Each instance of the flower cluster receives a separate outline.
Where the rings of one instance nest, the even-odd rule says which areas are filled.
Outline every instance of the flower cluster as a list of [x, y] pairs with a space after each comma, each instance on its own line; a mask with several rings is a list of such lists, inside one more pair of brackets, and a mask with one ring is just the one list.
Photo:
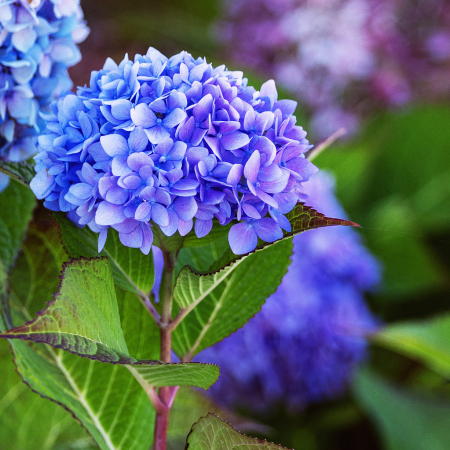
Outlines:
[[153, 237], [150, 221], [157, 225], [169, 237], [177, 231], [184, 236], [194, 227], [199, 239], [209, 233], [215, 220], [222, 226], [236, 219], [240, 222], [232, 226], [229, 235], [231, 249], [237, 254], [247, 253], [255, 248], [258, 238], [270, 242], [282, 238], [283, 230], [291, 230], [286, 215], [304, 195], [301, 183], [309, 179], [318, 169], [304, 158], [304, 152], [310, 148], [304, 129], [297, 125], [293, 114], [297, 103], [290, 100], [278, 100], [274, 80], [264, 83], [259, 92], [248, 85], [242, 73], [229, 71], [223, 66], [214, 68], [202, 58], [194, 59], [188, 52], [182, 52], [169, 59], [151, 47], [145, 56], [138, 55], [131, 61], [127, 57], [118, 65], [108, 58], [102, 70], [92, 73], [89, 87], [79, 88], [77, 95], [67, 94], [52, 105], [52, 113], [45, 116], [47, 123], [46, 133], [39, 137], [38, 153], [35, 158], [37, 174], [30, 184], [34, 193], [48, 209], [67, 212], [70, 219], [81, 226], [87, 225], [99, 235], [99, 250], [103, 247], [110, 227], [118, 231], [121, 242], [126, 246], [140, 248], [146, 255], [150, 250]]
[[[36, 153], [36, 145], [37, 135], [46, 127], [39, 115], [39, 111], [45, 111], [55, 96], [63, 91], [71, 88], [72, 84], [67, 72], [67, 68], [77, 63], [82, 58], [76, 44], [84, 40], [89, 31], [85, 25], [78, 0], [2, 0], [0, 4], [0, 159], [16, 162], [26, 160]], [[6, 180], [0, 180], [1, 185]]]
[[224, 0], [224, 19], [217, 25], [218, 37], [232, 59], [274, 77], [308, 106], [312, 115], [312, 129], [325, 138], [342, 125], [352, 132], [357, 130], [360, 119], [378, 107], [401, 105], [415, 99], [449, 97], [450, 31], [450, 5], [440, 0], [432, 0], [418, 4], [408, 0], [264, 0]]
[[[269, 410], [277, 405], [298, 409], [320, 400], [335, 397], [343, 391], [355, 367], [366, 356], [367, 346], [363, 336], [378, 325], [364, 304], [363, 292], [374, 287], [379, 280], [379, 265], [360, 242], [357, 232], [349, 227], [333, 227], [310, 231], [294, 237], [294, 251], [288, 272], [275, 294], [268, 298], [262, 309], [246, 326], [216, 345], [197, 355], [197, 361], [219, 364], [221, 371], [221, 377], [209, 392], [218, 401], [230, 407], [239, 407], [256, 412]], [[321, 173], [304, 185], [310, 192], [308, 203], [330, 215], [345, 216], [333, 194], [333, 181], [330, 176]]]

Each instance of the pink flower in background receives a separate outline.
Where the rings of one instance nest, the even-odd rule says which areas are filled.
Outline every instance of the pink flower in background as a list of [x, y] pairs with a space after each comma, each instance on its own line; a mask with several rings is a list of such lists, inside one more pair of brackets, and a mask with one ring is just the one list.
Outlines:
[[450, 59], [450, 4], [440, 0], [423, 1], [401, 0], [270, 0], [224, 0], [224, 16], [216, 28], [218, 38], [231, 59], [272, 77], [301, 100], [311, 113], [313, 131], [320, 137], [325, 137], [344, 125], [351, 133], [357, 131], [360, 120], [376, 109], [402, 105], [413, 100], [432, 99], [450, 95], [449, 63]]

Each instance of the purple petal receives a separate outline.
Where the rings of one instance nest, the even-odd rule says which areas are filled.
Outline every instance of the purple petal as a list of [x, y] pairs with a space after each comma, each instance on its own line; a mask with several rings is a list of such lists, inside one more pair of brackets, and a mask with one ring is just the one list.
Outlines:
[[207, 235], [211, 231], [213, 224], [213, 223], [212, 219], [206, 220], [204, 220], [196, 219], [195, 224], [195, 233], [198, 238], [201, 238]]
[[98, 242], [98, 252], [100, 253], [102, 250], [106, 242], [108, 229], [104, 229], [100, 230]]
[[120, 99], [111, 104], [111, 112], [113, 116], [117, 119], [122, 120], [126, 120], [130, 119], [130, 112], [132, 108], [132, 103], [128, 100], [122, 99]]
[[167, 236], [171, 236], [176, 232], [178, 227], [179, 221], [177, 214], [171, 209], [167, 210], [168, 215], [169, 225], [164, 227], [160, 226], [161, 231]]
[[118, 224], [124, 221], [126, 218], [123, 212], [123, 205], [114, 205], [106, 201], [100, 203], [96, 212], [95, 220], [98, 225], [111, 225]]
[[236, 131], [229, 134], [223, 135], [220, 142], [224, 149], [229, 150], [235, 150], [244, 146], [248, 144], [250, 140], [248, 135], [239, 131]]
[[144, 202], [140, 204], [136, 210], [135, 215], [135, 219], [139, 221], [148, 221], [149, 219], [152, 208], [149, 202]]
[[133, 171], [138, 172], [142, 167], [147, 166], [153, 167], [153, 162], [150, 157], [146, 154], [142, 152], [137, 152], [139, 153], [132, 153], [127, 159], [127, 164]]
[[208, 151], [209, 150], [204, 147], [192, 147], [188, 149], [186, 153], [186, 157], [188, 161], [190, 166], [194, 166], [196, 165], [202, 160], [208, 156]]
[[261, 219], [261, 216], [257, 209], [253, 206], [251, 204], [247, 203], [243, 202], [245, 203], [242, 203], [242, 208], [246, 215], [251, 218], [256, 219]]
[[151, 128], [145, 128], [144, 130], [148, 137], [149, 141], [153, 144], [158, 144], [164, 139], [170, 136], [170, 134], [164, 126], [158, 125], [156, 125]]
[[185, 236], [186, 235], [192, 230], [193, 224], [193, 220], [187, 221], [178, 220], [178, 230], [181, 236]]
[[167, 210], [165, 207], [157, 203], [154, 203], [152, 207], [152, 212], [151, 219], [156, 223], [161, 226], [168, 226], [169, 224], [169, 218]]
[[44, 169], [37, 173], [33, 178], [30, 183], [30, 187], [37, 199], [43, 199], [50, 193], [52, 189], [55, 184], [54, 177], [48, 175], [48, 169]]
[[179, 130], [178, 138], [182, 141], [188, 141], [190, 140], [195, 128], [195, 121], [193, 117], [190, 117], [181, 127]]
[[249, 159], [245, 165], [244, 170], [244, 177], [252, 183], [255, 183], [257, 179], [259, 170], [260, 168], [260, 155], [259, 151], [255, 150], [252, 154]]
[[111, 170], [114, 176], [121, 176], [131, 171], [127, 163], [127, 155], [119, 155], [121, 156], [116, 156], [113, 160], [111, 164]]
[[212, 104], [213, 102], [213, 98], [211, 94], [208, 94], [205, 96], [194, 106], [193, 111], [193, 115], [195, 119], [195, 121], [199, 123], [204, 121], [208, 116], [211, 111]]
[[194, 129], [191, 138], [191, 144], [195, 146], [199, 145], [205, 136], [207, 132], [207, 129], [197, 127], [195, 128]]
[[134, 109], [131, 109], [130, 114], [133, 121], [137, 126], [141, 126], [144, 128], [148, 128], [153, 127], [156, 123], [157, 117], [150, 108], [146, 105], [142, 103], [137, 105]]
[[271, 218], [264, 218], [253, 222], [253, 227], [256, 233], [259, 238], [266, 242], [273, 242], [283, 237], [283, 232], [279, 225]]
[[122, 205], [128, 200], [129, 196], [128, 191], [121, 188], [122, 187], [115, 186], [108, 190], [105, 199], [109, 202], [116, 205]]
[[104, 150], [109, 156], [113, 157], [121, 155], [128, 155], [129, 151], [128, 143], [124, 137], [118, 134], [111, 134], [100, 137], [100, 141], [102, 146]]
[[255, 191], [256, 195], [263, 201], [267, 204], [277, 209], [278, 208], [278, 204], [277, 203], [273, 198], [273, 197], [264, 191], [258, 188], [256, 188]]
[[119, 231], [119, 238], [122, 244], [128, 247], [135, 248], [139, 248], [142, 246], [143, 240], [143, 235], [142, 230], [140, 226], [138, 226], [133, 232], [129, 233], [120, 233]]
[[154, 197], [156, 202], [160, 203], [167, 206], [170, 205], [171, 201], [171, 197], [170, 196], [166, 191], [160, 188], [156, 188], [156, 191]]
[[239, 182], [242, 176], [243, 170], [243, 165], [241, 164], [233, 164], [233, 165], [227, 177], [227, 183], [233, 186], [236, 186]]
[[177, 108], [174, 110], [167, 116], [163, 119], [163, 123], [165, 127], [169, 129], [174, 127], [180, 123], [186, 116], [186, 114], [182, 109], [178, 108]]
[[176, 213], [179, 218], [184, 221], [189, 221], [194, 217], [196, 213], [198, 208], [197, 203], [193, 197], [177, 197], [173, 203], [173, 209]]
[[90, 198], [93, 194], [93, 187], [90, 185], [86, 183], [78, 183], [73, 185], [72, 185], [69, 190], [70, 193], [76, 197], [77, 197], [81, 199], [86, 199]]
[[152, 247], [153, 239], [153, 233], [149, 226], [147, 224], [143, 224], [141, 225], [143, 236], [143, 241], [141, 247], [140, 246], [141, 251], [144, 255], [148, 255]]
[[256, 247], [258, 239], [256, 234], [251, 223], [242, 222], [232, 226], [230, 230], [228, 235], [228, 239], [230, 247], [234, 254], [239, 255], [245, 254], [253, 251]]
[[147, 146], [149, 141], [147, 136], [142, 127], [135, 127], [131, 132], [128, 141], [129, 149], [133, 152], [140, 152], [144, 151]]
[[214, 137], [206, 135], [205, 134], [204, 139], [209, 146], [212, 150], [215, 155], [221, 160], [222, 158], [220, 151], [220, 147], [219, 140], [215, 137]]

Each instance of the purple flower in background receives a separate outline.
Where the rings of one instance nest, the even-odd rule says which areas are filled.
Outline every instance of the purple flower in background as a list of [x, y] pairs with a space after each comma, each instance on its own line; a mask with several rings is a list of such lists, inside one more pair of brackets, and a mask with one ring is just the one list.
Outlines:
[[[89, 31], [84, 22], [79, 0], [21, 0], [19, 1], [2, 1], [0, 7], [0, 159], [17, 162], [26, 160], [36, 153], [37, 136], [45, 129], [45, 123], [39, 113], [48, 111], [50, 102], [58, 95], [72, 86], [67, 70], [81, 59], [81, 55], [76, 44], [84, 40]], [[5, 187], [4, 181], [1, 189]]]
[[[288, 272], [275, 294], [268, 298], [262, 309], [246, 326], [197, 356], [196, 360], [220, 365], [221, 376], [217, 382], [208, 392], [218, 401], [229, 407], [238, 407], [256, 412], [266, 411], [277, 405], [294, 409], [301, 409], [311, 403], [337, 396], [343, 392], [355, 368], [367, 355], [367, 344], [363, 336], [376, 328], [377, 323], [364, 303], [364, 292], [372, 288], [379, 282], [380, 270], [378, 263], [368, 252], [361, 242], [356, 231], [345, 227], [337, 227], [332, 229], [311, 231], [294, 237], [294, 251]], [[319, 174], [304, 185], [310, 195], [307, 203], [330, 215], [346, 216], [333, 194], [333, 180], [326, 174]]]
[[227, 53], [236, 63], [245, 64], [267, 76], [274, 77], [286, 88], [296, 95], [309, 109], [312, 116], [312, 128], [320, 137], [326, 137], [341, 127], [347, 128], [351, 133], [356, 131], [360, 120], [376, 108], [402, 105], [414, 99], [439, 99], [450, 96], [449, 70], [450, 56], [450, 4], [441, 0], [414, 2], [406, 0], [268, 0], [223, 0], [223, 17], [216, 27], [217, 37]]
[[195, 59], [185, 51], [168, 59], [152, 47], [145, 55], [136, 55], [133, 62], [126, 57], [119, 65], [108, 59], [100, 71], [91, 73], [90, 86], [79, 87], [77, 95], [66, 93], [51, 105], [51, 112], [44, 116], [47, 126], [45, 133], [39, 137], [38, 153], [35, 157], [37, 174], [31, 182], [32, 191], [51, 210], [67, 212], [69, 218], [80, 226], [86, 225], [99, 234], [99, 252], [104, 246], [110, 226], [118, 231], [121, 242], [126, 246], [139, 248], [145, 253], [149, 253], [153, 238], [152, 227], [157, 226], [169, 237], [178, 231], [183, 237], [193, 229], [199, 238], [206, 236], [211, 230], [215, 221], [224, 226], [237, 219], [229, 233], [230, 247], [237, 255], [253, 251], [259, 239], [270, 242], [280, 239], [290, 226], [286, 216], [303, 197], [301, 183], [308, 180], [318, 169], [303, 157], [310, 146], [303, 128], [297, 125], [293, 114], [297, 102], [286, 100], [277, 101], [278, 94], [273, 80], [264, 83], [260, 92], [249, 86], [242, 73], [229, 71], [223, 66], [215, 68], [202, 58]]

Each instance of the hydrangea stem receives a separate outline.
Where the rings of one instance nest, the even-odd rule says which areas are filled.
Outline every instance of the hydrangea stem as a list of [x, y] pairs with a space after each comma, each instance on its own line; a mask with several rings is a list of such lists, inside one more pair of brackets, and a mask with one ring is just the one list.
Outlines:
[[[161, 308], [160, 329], [160, 360], [166, 363], [171, 363], [171, 330], [167, 328], [171, 320], [172, 313], [173, 293], [173, 278], [176, 256], [176, 252], [168, 252], [163, 249], [164, 263], [163, 288], [163, 295]], [[158, 394], [161, 403], [166, 407], [162, 410], [157, 412], [155, 424], [154, 441], [154, 450], [166, 450], [168, 423], [170, 410], [176, 391], [173, 387], [160, 387]]]

